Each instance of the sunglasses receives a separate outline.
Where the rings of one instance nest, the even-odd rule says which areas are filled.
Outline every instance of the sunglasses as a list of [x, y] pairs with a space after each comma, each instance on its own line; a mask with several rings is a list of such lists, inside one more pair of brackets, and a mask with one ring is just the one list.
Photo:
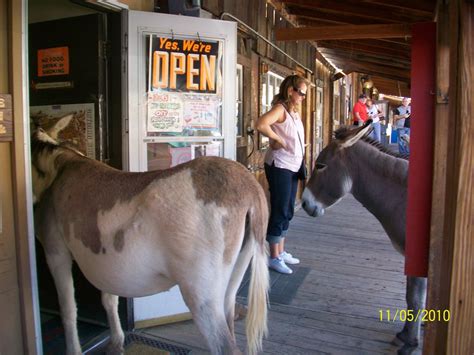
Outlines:
[[306, 93], [301, 91], [301, 90], [295, 87], [294, 86], [293, 90], [296, 91], [299, 96], [304, 97], [306, 96]]

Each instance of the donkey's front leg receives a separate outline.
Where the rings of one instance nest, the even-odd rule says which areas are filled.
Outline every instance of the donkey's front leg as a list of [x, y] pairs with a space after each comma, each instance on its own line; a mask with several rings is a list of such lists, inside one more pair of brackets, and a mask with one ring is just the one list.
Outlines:
[[82, 354], [77, 329], [77, 309], [74, 294], [74, 288], [72, 274], [72, 257], [68, 250], [63, 246], [59, 246], [52, 253], [45, 249], [46, 259], [55, 283], [57, 290], [65, 336], [67, 351], [67, 355], [75, 355]]
[[124, 334], [120, 322], [118, 311], [118, 296], [113, 295], [103, 292], [102, 293], [102, 303], [106, 311], [109, 325], [111, 333], [111, 339], [109, 344], [107, 348], [107, 354], [123, 354], [123, 350]]
[[407, 276], [407, 283], [406, 297], [407, 305], [407, 310], [412, 310], [414, 318], [411, 322], [407, 320], [402, 331], [397, 334], [397, 338], [405, 344], [399, 349], [398, 354], [403, 355], [412, 353], [418, 346], [418, 341], [420, 334], [422, 311], [425, 305], [427, 280], [426, 278], [414, 277]]

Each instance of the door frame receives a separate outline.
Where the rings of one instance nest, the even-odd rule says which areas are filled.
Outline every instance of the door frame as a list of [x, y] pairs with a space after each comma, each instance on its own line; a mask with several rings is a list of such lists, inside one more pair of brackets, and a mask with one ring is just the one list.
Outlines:
[[12, 161], [14, 217], [19, 291], [20, 295], [21, 318], [24, 350], [26, 354], [42, 354], [42, 345], [38, 295], [34, 229], [31, 169], [30, 141], [28, 84], [27, 39], [28, 32], [27, 23], [27, 0], [7, 0], [8, 16], [7, 35], [9, 36], [10, 44], [8, 55], [10, 59], [8, 70], [10, 74], [9, 90], [13, 98], [12, 112], [14, 129], [12, 147]]

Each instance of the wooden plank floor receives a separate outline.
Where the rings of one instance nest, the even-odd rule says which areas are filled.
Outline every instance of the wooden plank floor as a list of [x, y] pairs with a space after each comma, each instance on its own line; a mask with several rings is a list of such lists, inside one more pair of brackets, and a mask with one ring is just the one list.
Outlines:
[[[264, 341], [264, 354], [394, 354], [398, 348], [390, 344], [394, 336], [403, 327], [401, 322], [379, 321], [379, 311], [389, 309], [393, 312], [397, 309], [405, 309], [405, 278], [403, 274], [404, 260], [394, 249], [378, 221], [370, 214], [350, 195], [326, 212], [325, 216], [317, 218], [308, 217], [302, 210], [298, 211], [291, 224], [287, 244], [287, 250], [301, 259], [301, 266], [311, 269], [289, 305], [272, 303], [269, 313], [269, 336]], [[191, 348], [193, 354], [207, 354], [206, 346], [195, 325], [190, 321], [141, 330], [145, 334]], [[239, 320], [236, 324], [236, 335], [240, 349], [246, 349], [245, 322]]]

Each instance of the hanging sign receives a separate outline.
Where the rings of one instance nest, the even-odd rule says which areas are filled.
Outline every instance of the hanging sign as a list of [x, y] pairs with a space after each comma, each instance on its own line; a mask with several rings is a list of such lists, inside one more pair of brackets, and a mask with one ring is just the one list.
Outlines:
[[151, 74], [149, 78], [149, 91], [156, 90], [208, 93], [216, 93], [218, 80], [219, 64], [219, 42], [201, 41], [197, 39], [177, 39], [155, 36], [150, 36], [149, 64], [151, 68]]
[[147, 35], [148, 63], [147, 70], [147, 132], [170, 132], [178, 133], [195, 129], [218, 130], [222, 88], [221, 76], [222, 47], [220, 41], [213, 41], [197, 39], [171, 38], [155, 35]]
[[52, 76], [61, 75], [65, 75], [69, 74], [69, 52], [68, 47], [58, 47], [52, 48], [42, 49], [38, 50], [37, 56], [38, 62], [38, 77]]

